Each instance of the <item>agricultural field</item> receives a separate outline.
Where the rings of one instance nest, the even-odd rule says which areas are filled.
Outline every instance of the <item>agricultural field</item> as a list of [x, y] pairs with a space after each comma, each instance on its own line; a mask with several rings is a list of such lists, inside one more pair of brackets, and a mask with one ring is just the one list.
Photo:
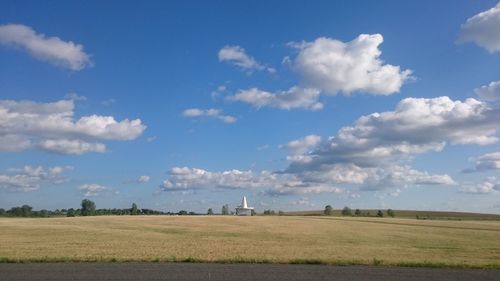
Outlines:
[[50, 218], [46, 219], [28, 218], [0, 218], [0, 261], [6, 262], [85, 261], [133, 261], [244, 262], [267, 263], [314, 263], [343, 265], [354, 264], [408, 266], [491, 268], [500, 268], [500, 221], [471, 221], [425, 220], [391, 218], [304, 216], [262, 216], [246, 217], [224, 216], [100, 216], [93, 217]]
[[[484, 214], [480, 213], [460, 212], [431, 211], [411, 210], [393, 210], [396, 218], [407, 218], [414, 219], [416, 218], [426, 220], [472, 220], [476, 221], [487, 220], [495, 220], [500, 221], [500, 215], [496, 214]], [[323, 215], [324, 210], [313, 210], [311, 211], [301, 211], [287, 212], [283, 215], [300, 216], [318, 216]], [[379, 209], [361, 209], [361, 217], [369, 215], [367, 216], [375, 217]], [[341, 216], [342, 209], [335, 209], [332, 211], [332, 215], [337, 216]], [[387, 210], [382, 210], [385, 216], [387, 216]], [[354, 213], [354, 209], [350, 210]]]

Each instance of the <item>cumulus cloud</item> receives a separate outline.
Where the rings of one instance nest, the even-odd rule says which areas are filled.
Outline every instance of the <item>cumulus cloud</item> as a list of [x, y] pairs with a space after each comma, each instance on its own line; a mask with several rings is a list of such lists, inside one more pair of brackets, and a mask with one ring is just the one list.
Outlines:
[[165, 191], [187, 191], [197, 189], [208, 189], [212, 188], [225, 189], [252, 189], [263, 190], [263, 193], [272, 196], [283, 195], [317, 193], [327, 193], [348, 194], [345, 189], [337, 186], [343, 184], [356, 184], [363, 190], [377, 190], [386, 188], [416, 185], [454, 185], [455, 183], [449, 175], [434, 175], [412, 169], [408, 166], [402, 166], [392, 165], [384, 167], [370, 168], [361, 168], [351, 164], [347, 165], [339, 164], [327, 170], [300, 172], [276, 172], [266, 171], [256, 172], [252, 171], [230, 170], [219, 172], [213, 172], [202, 169], [186, 167], [174, 167], [169, 174], [169, 179], [165, 180], [161, 187]]
[[297, 86], [293, 86], [289, 90], [272, 92], [255, 88], [239, 90], [236, 94], [226, 97], [230, 100], [244, 102], [252, 105], [257, 108], [266, 107], [271, 107], [288, 110], [300, 108], [310, 110], [321, 110], [323, 105], [319, 100], [321, 94], [335, 95], [339, 93], [349, 95], [356, 92], [360, 92], [375, 95], [389, 95], [399, 92], [404, 82], [411, 78], [412, 70], [403, 70], [398, 66], [386, 64], [380, 59], [381, 53], [379, 46], [384, 40], [381, 34], [362, 34], [350, 42], [343, 42], [332, 38], [321, 37], [312, 42], [290, 43], [289, 45], [299, 50], [295, 58], [288, 57], [284, 59], [299, 76], [300, 82]]
[[31, 27], [19, 24], [7, 24], [5, 25], [0, 25], [0, 44], [6, 46], [10, 46], [24, 50], [37, 59], [48, 62], [55, 65], [72, 70], [77, 71], [91, 65], [90, 55], [84, 52], [82, 45], [69, 41], [64, 41], [57, 37], [48, 37], [44, 34], [36, 33]]
[[490, 178], [486, 178], [483, 182], [475, 184], [464, 184], [460, 189], [461, 193], [482, 194], [489, 194], [491, 193], [500, 191], [500, 180], [494, 177], [488, 177]]
[[258, 62], [252, 57], [247, 54], [244, 48], [236, 45], [230, 46], [232, 45], [228, 45], [221, 49], [218, 53], [218, 58], [220, 62], [225, 61], [230, 63], [240, 68], [241, 69], [250, 73], [254, 71], [261, 71], [265, 70], [273, 75], [276, 71], [274, 68], [266, 66]]
[[281, 91], [274, 93], [252, 88], [245, 90], [241, 90], [234, 95], [226, 97], [229, 100], [242, 102], [250, 104], [257, 108], [267, 107], [271, 107], [288, 110], [292, 109], [301, 108], [309, 110], [319, 110], [323, 108], [323, 104], [319, 101], [320, 91], [315, 89], [309, 88], [293, 87], [286, 91]]
[[287, 143], [288, 144], [279, 145], [279, 148], [286, 148], [292, 151], [292, 155], [287, 156], [287, 160], [297, 162], [306, 162], [310, 160], [309, 157], [305, 154], [310, 148], [315, 146], [321, 142], [321, 137], [317, 135], [309, 135], [300, 139], [294, 140]]
[[69, 166], [61, 166], [47, 167], [47, 168], [40, 166], [25, 166], [20, 169], [10, 169], [8, 173], [0, 174], [0, 189], [4, 189], [12, 191], [28, 192], [39, 189], [40, 185], [45, 183], [54, 184], [59, 184], [68, 180], [64, 174], [67, 171], [73, 168]]
[[170, 170], [169, 179], [163, 182], [162, 187], [163, 191], [183, 191], [202, 188], [242, 189], [251, 188], [266, 189], [266, 193], [272, 195], [301, 194], [327, 192], [342, 192], [342, 190], [333, 186], [319, 185], [302, 181], [294, 175], [290, 174], [282, 174], [265, 171], [257, 172], [251, 171], [229, 170], [221, 172], [211, 172], [203, 169], [184, 167], [175, 167]]
[[475, 167], [472, 169], [468, 169], [463, 172], [475, 172], [480, 171], [495, 170], [499, 170], [500, 172], [500, 151], [496, 152], [490, 153], [480, 156], [475, 159]]
[[[265, 171], [259, 172], [232, 170], [221, 172], [211, 172], [206, 170], [186, 167], [172, 169], [169, 179], [163, 183], [164, 190], [188, 190], [198, 188], [248, 188], [265, 189], [265, 194], [272, 195], [301, 194], [315, 192], [349, 193], [347, 187], [357, 187], [361, 190], [374, 190], [391, 189], [421, 185], [435, 185], [454, 186], [458, 185], [451, 176], [444, 174], [433, 174], [426, 171], [419, 171], [403, 163], [411, 160], [416, 155], [433, 151], [440, 151], [448, 144], [465, 144], [488, 145], [498, 141], [497, 132], [500, 127], [500, 108], [471, 98], [463, 101], [453, 100], [447, 97], [435, 98], [407, 98], [400, 101], [394, 110], [362, 116], [351, 126], [341, 128], [336, 135], [322, 141], [319, 136], [310, 135], [280, 146], [291, 150], [291, 155], [287, 158], [290, 162], [289, 166], [282, 171]], [[478, 159], [490, 167], [495, 164], [488, 163], [496, 160], [496, 153]]]
[[85, 153], [94, 152], [102, 153], [106, 152], [106, 146], [101, 143], [88, 143], [81, 140], [56, 139], [48, 139], [46, 140], [41, 140], [39, 144], [39, 148], [46, 151], [63, 154], [67, 154], [80, 155]]
[[362, 34], [353, 40], [347, 43], [334, 39], [321, 37], [312, 42], [293, 43], [289, 45], [299, 49], [298, 55], [291, 62], [291, 66], [300, 76], [303, 82], [307, 87], [319, 89], [327, 93], [335, 95], [340, 92], [347, 94], [355, 92], [362, 92], [377, 95], [388, 95], [399, 92], [402, 85], [411, 76], [412, 70], [401, 70], [399, 66], [385, 64], [380, 58], [381, 53], [379, 46], [383, 41], [383, 36], [379, 34]]
[[395, 110], [372, 114], [360, 117], [354, 125], [341, 128], [337, 134], [297, 157], [288, 157], [291, 163], [285, 171], [308, 181], [341, 183], [358, 185], [361, 189], [370, 190], [393, 186], [416, 185], [456, 185], [455, 181], [448, 175], [434, 175], [424, 171], [413, 170], [410, 166], [397, 164], [402, 160], [409, 160], [415, 155], [431, 151], [441, 151], [447, 143], [456, 144], [470, 144], [485, 145], [497, 142], [497, 131], [500, 127], [500, 110], [485, 103], [472, 99], [461, 101], [454, 101], [447, 97], [429, 98], [405, 98], [397, 105]]
[[473, 144], [484, 145], [494, 143], [498, 141], [496, 133], [500, 126], [500, 110], [474, 99], [468, 99], [464, 101], [454, 101], [447, 97], [439, 97], [431, 99], [419, 98], [409, 98], [401, 100], [395, 110], [363, 116], [356, 121], [354, 125], [341, 128], [337, 134], [315, 148], [312, 152], [306, 155], [311, 159], [307, 162], [293, 162], [288, 170], [316, 170], [321, 167], [341, 163], [351, 163], [361, 167], [378, 166], [380, 162], [403, 158], [430, 151], [440, 151], [447, 143], [458, 144]]
[[183, 111], [182, 115], [187, 118], [206, 117], [214, 118], [221, 121], [225, 123], [235, 123], [237, 120], [237, 118], [230, 115], [224, 115], [222, 111], [218, 109], [205, 109], [207, 110], [196, 108], [191, 108]]
[[281, 148], [286, 148], [291, 150], [295, 153], [303, 154], [304, 153], [311, 147], [316, 145], [320, 143], [321, 141], [321, 137], [317, 135], [311, 134], [313, 135], [308, 135], [300, 139], [294, 140], [291, 141], [285, 144], [278, 146]]
[[496, 6], [488, 10], [475, 15], [467, 20], [461, 27], [460, 35], [458, 41], [461, 42], [472, 42], [492, 53], [500, 51], [500, 2]]
[[474, 90], [475, 93], [479, 99], [486, 101], [495, 101], [500, 100], [500, 81], [495, 81]]
[[140, 136], [147, 126], [142, 124], [140, 119], [116, 121], [113, 116], [101, 116], [97, 115], [83, 116], [76, 120], [74, 118], [74, 100], [61, 100], [56, 102], [42, 103], [26, 101], [0, 100], [0, 141], [0, 151], [18, 151], [33, 147], [47, 151], [68, 154], [81, 154], [89, 152], [106, 152], [106, 146], [96, 140], [131, 140]]
[[141, 176], [136, 180], [140, 183], [145, 183], [150, 181], [150, 176], [144, 175]]
[[110, 187], [105, 186], [97, 184], [84, 184], [80, 186], [77, 189], [83, 193], [85, 197], [92, 197], [97, 196], [104, 192], [108, 192], [112, 190], [112, 188]]

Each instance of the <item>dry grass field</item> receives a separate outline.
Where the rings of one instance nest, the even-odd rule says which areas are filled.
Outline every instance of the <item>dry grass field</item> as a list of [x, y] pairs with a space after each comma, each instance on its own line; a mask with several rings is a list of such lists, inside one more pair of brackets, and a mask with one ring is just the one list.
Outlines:
[[44, 219], [0, 218], [0, 261], [6, 262], [81, 261], [179, 261], [224, 262], [300, 263], [396, 265], [401, 266], [434, 266], [500, 268], [500, 221], [447, 221], [388, 218], [362, 218], [279, 216], [265, 217], [199, 216], [102, 216], [94, 217], [56, 218]]

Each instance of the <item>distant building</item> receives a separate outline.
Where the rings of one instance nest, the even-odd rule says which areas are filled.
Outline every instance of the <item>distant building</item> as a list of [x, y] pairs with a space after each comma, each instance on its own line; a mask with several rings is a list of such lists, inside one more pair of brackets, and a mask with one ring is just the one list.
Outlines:
[[254, 209], [253, 207], [249, 207], [245, 196], [243, 196], [241, 205], [236, 208], [236, 214], [239, 216], [251, 216]]

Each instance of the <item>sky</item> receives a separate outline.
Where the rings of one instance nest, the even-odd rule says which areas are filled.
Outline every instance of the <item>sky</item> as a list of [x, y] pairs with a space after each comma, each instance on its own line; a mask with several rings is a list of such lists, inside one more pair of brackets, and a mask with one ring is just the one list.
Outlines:
[[184, 210], [202, 212], [212, 207], [218, 213], [224, 203], [236, 208], [244, 194], [257, 210], [318, 210], [326, 206], [359, 208], [437, 210], [500, 213], [500, 2], [462, 0], [456, 1], [106, 1], [2, 1], [0, 12], [0, 207], [7, 208], [27, 203], [37, 209], [77, 208], [84, 197], [95, 201], [98, 208], [128, 208], [134, 201], [139, 207], [168, 211]]

